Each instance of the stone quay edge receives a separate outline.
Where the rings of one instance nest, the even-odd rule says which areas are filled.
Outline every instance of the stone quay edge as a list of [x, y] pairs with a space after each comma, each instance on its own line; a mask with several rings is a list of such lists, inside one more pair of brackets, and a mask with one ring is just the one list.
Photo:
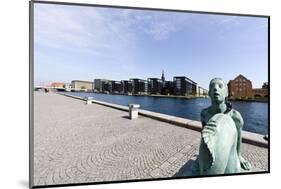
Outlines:
[[[139, 114], [150, 118], [169, 123], [179, 126], [183, 127], [197, 131], [201, 131], [202, 127], [202, 125], [200, 121], [192, 120], [175, 116], [159, 113], [141, 109], [139, 109]], [[268, 141], [264, 139], [264, 135], [246, 131], [242, 131], [242, 142], [256, 146], [268, 148]], [[129, 107], [121, 105], [95, 100], [91, 100], [91, 102], [97, 104], [116, 109], [129, 112]], [[77, 96], [68, 94], [56, 93], [58, 94], [77, 99], [81, 100], [86, 101], [86, 99], [82, 97]]]

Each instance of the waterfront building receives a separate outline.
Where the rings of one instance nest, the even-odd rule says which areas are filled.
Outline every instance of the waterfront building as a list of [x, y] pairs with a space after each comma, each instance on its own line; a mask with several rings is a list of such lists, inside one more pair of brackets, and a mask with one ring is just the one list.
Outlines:
[[196, 91], [197, 96], [207, 96], [208, 94], [208, 90], [203, 88], [204, 87], [198, 86], [197, 89], [197, 93]]
[[51, 89], [53, 91], [65, 91], [66, 90], [65, 87], [65, 83], [59, 82], [54, 82], [49, 85], [49, 89]]
[[204, 88], [203, 89], [203, 96], [208, 96], [208, 90]]
[[64, 88], [65, 83], [59, 82], [52, 82], [50, 85], [51, 88]]
[[162, 87], [161, 94], [164, 95], [173, 95], [174, 93], [174, 82], [172, 81], [165, 81], [163, 84], [163, 89]]
[[252, 90], [252, 94], [254, 98], [268, 98], [268, 84], [269, 83], [265, 82], [262, 87], [263, 88], [253, 88]]
[[94, 79], [94, 91], [101, 92], [102, 92], [106, 89], [104, 88], [108, 88], [109, 87], [105, 85], [108, 85], [109, 80], [105, 79]]
[[133, 90], [132, 85], [132, 81], [126, 80], [122, 80], [121, 83], [122, 93], [125, 94], [132, 94], [132, 88]]
[[132, 82], [132, 94], [147, 94], [148, 90], [148, 84], [147, 80], [144, 80], [136, 78], [133, 78], [129, 80]]
[[197, 83], [188, 78], [184, 76], [175, 76], [173, 80], [174, 84], [174, 94], [176, 95], [185, 96], [192, 95], [196, 95], [196, 93]]
[[148, 92], [148, 84], [147, 80], [141, 80], [139, 81], [140, 85], [138, 86], [140, 86], [139, 90], [139, 94], [141, 94], [146, 95]]
[[111, 85], [110, 90], [111, 88], [110, 92], [113, 93], [121, 93], [122, 92], [122, 88], [121, 81], [111, 81], [110, 84]]
[[163, 84], [164, 80], [163, 82], [164, 77], [162, 73], [162, 79], [156, 78], [148, 78], [148, 93], [151, 94], [160, 94], [163, 87]]
[[99, 92], [108, 93], [112, 91], [112, 84], [110, 80], [104, 80], [106, 81], [102, 81], [101, 91]]
[[243, 99], [252, 98], [252, 82], [244, 76], [240, 74], [235, 79], [231, 80], [228, 82], [229, 98], [234, 99]]
[[71, 90], [74, 91], [92, 91], [93, 89], [94, 83], [90, 81], [89, 81], [73, 80], [71, 83]]

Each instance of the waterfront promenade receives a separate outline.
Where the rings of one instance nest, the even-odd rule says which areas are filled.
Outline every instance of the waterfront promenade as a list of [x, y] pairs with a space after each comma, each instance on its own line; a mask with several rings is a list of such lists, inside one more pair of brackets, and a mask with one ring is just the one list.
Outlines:
[[[124, 180], [146, 179], [173, 177], [186, 163], [195, 160], [197, 155], [200, 141], [200, 132], [142, 116], [135, 120], [128, 119], [128, 112], [115, 109], [101, 105], [95, 104], [86, 105], [84, 101], [53, 93], [46, 93], [34, 92], [34, 185], [48, 185], [74, 183], [97, 182]], [[266, 148], [243, 143], [242, 148], [242, 152], [245, 158], [251, 162], [255, 171], [267, 171], [268, 167], [268, 149]]]

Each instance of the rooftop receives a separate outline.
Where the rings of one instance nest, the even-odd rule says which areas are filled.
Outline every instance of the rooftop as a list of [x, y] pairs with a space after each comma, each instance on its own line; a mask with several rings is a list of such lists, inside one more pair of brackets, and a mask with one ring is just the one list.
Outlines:
[[77, 82], [90, 83], [94, 83], [92, 81], [88, 81], [78, 80], [72, 80], [72, 82]]

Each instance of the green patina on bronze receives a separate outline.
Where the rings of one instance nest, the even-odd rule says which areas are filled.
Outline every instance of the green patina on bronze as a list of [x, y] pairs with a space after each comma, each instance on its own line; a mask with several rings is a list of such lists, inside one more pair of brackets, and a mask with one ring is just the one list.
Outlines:
[[201, 119], [203, 127], [202, 132], [202, 137], [199, 152], [199, 159], [198, 157], [200, 175], [218, 174], [235, 173], [243, 172], [251, 170], [251, 166], [249, 162], [244, 159], [241, 155], [241, 136], [243, 124], [244, 124], [243, 119], [239, 112], [233, 109], [230, 104], [227, 100], [228, 92], [227, 85], [219, 78], [215, 78], [211, 80], [209, 87], [209, 95], [213, 104], [207, 108], [202, 110], [201, 115]]

